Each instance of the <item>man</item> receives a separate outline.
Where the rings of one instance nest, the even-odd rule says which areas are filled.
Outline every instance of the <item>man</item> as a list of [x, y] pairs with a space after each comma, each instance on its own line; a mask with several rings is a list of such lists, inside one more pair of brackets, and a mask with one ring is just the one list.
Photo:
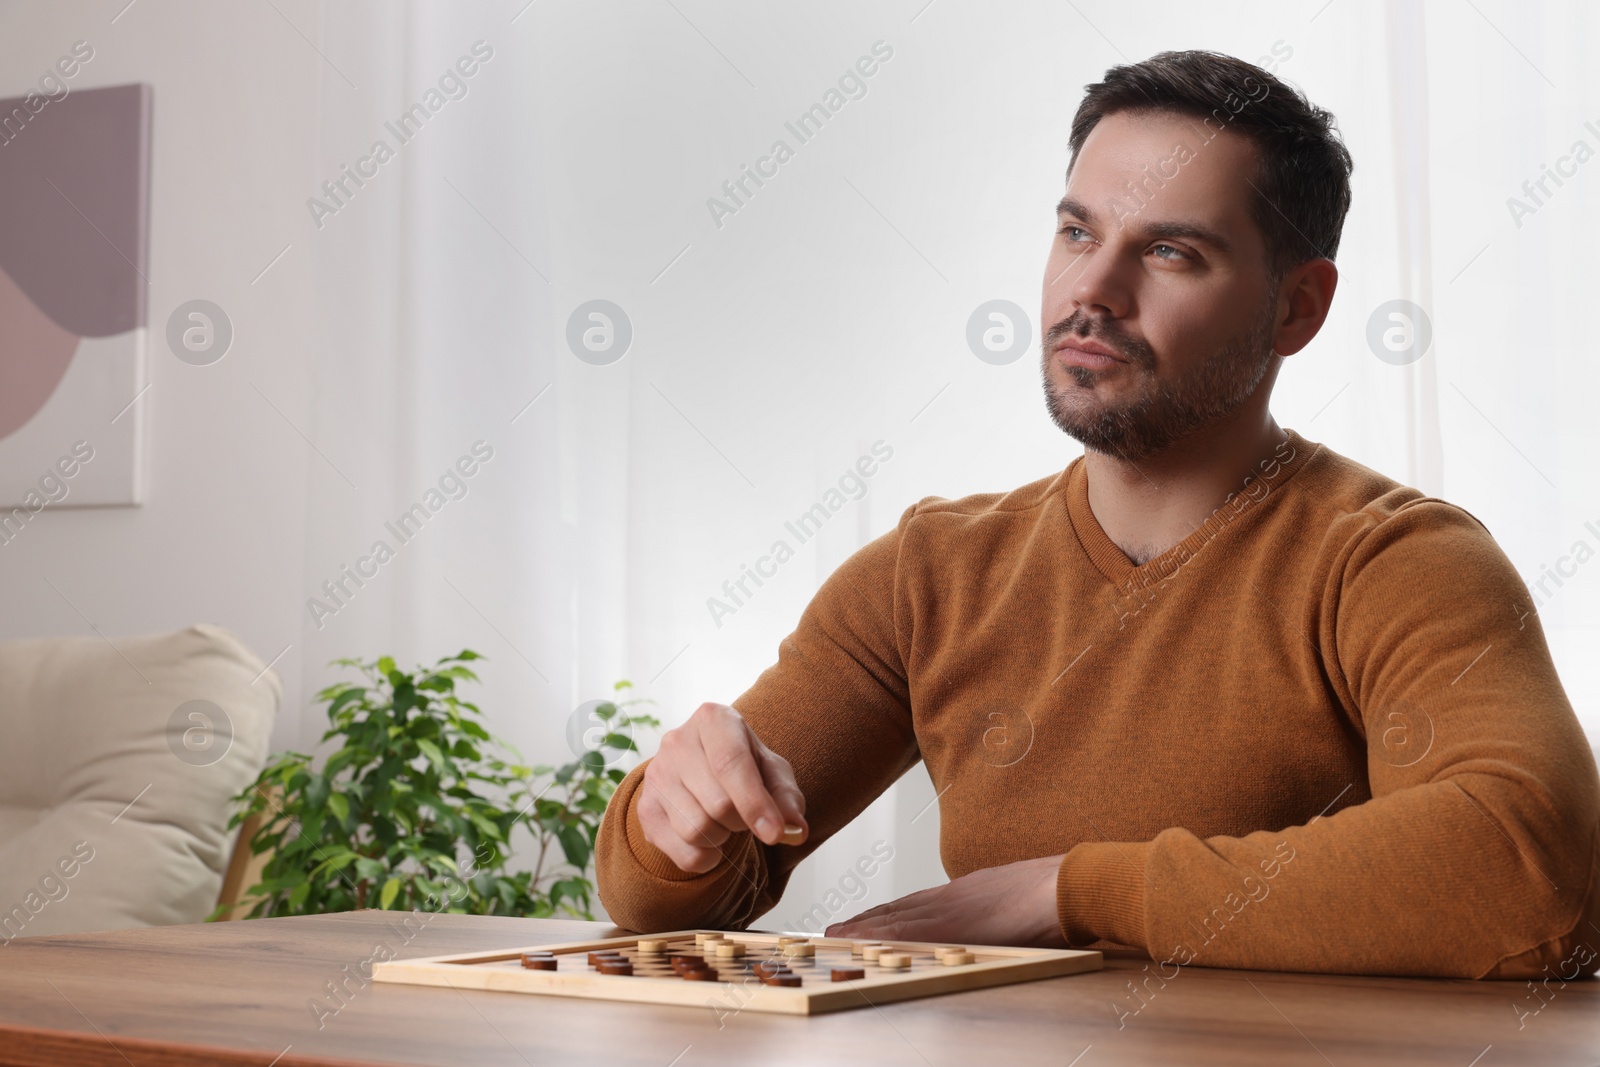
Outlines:
[[[942, 860], [953, 880], [828, 927], [829, 936], [1140, 949], [1162, 963], [1367, 974], [1514, 977], [1591, 970], [1600, 936], [1595, 879], [1600, 780], [1520, 579], [1486, 529], [1465, 510], [1423, 495], [1277, 425], [1267, 406], [1282, 361], [1305, 348], [1323, 325], [1338, 280], [1333, 258], [1350, 199], [1350, 159], [1327, 114], [1258, 67], [1214, 53], [1182, 52], [1111, 70], [1088, 93], [1073, 122], [1071, 167], [1043, 283], [1043, 379], [1051, 418], [1086, 448], [1063, 472], [1007, 493], [921, 501], [826, 580], [772, 665], [734, 705], [704, 704], [618, 787], [597, 845], [600, 898], [615, 921], [636, 930], [745, 925], [774, 906], [795, 864], [922, 759], [940, 796]], [[808, 835], [786, 844], [784, 823]]]

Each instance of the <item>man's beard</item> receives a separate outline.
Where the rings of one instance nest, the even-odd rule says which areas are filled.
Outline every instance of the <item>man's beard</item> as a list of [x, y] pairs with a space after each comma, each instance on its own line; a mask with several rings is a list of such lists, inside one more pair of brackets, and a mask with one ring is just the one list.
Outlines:
[[[1104, 320], [1090, 320], [1077, 312], [1047, 332], [1043, 341], [1042, 373], [1047, 407], [1055, 424], [1089, 449], [1134, 461], [1157, 455], [1179, 439], [1236, 411], [1256, 390], [1275, 358], [1271, 345], [1276, 297], [1266, 302], [1255, 323], [1174, 382], [1153, 380], [1154, 354], [1147, 344], [1126, 339], [1103, 329]], [[1096, 339], [1126, 359], [1129, 369], [1140, 377], [1142, 387], [1133, 399], [1116, 403], [1097, 400], [1088, 391], [1102, 375], [1115, 372], [1072, 366], [1061, 367], [1083, 391], [1052, 391], [1051, 364], [1058, 362], [1054, 347], [1068, 337]], [[1083, 333], [1092, 324], [1093, 333]]]

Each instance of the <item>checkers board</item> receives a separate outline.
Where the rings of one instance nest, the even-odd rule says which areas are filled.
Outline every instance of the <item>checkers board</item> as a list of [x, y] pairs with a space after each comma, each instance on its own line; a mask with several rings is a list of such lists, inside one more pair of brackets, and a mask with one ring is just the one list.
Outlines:
[[1098, 951], [846, 939], [740, 931], [691, 930], [382, 962], [373, 965], [375, 981], [470, 989], [806, 1015], [1098, 970], [1104, 959]]

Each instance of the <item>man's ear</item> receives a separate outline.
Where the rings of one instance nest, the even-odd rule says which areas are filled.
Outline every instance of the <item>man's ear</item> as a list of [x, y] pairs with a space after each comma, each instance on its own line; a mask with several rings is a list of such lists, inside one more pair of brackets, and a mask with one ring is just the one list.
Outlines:
[[1338, 281], [1338, 269], [1331, 259], [1318, 257], [1296, 266], [1286, 273], [1279, 293], [1273, 342], [1273, 353], [1285, 357], [1293, 355], [1305, 347], [1319, 332], [1329, 312]]

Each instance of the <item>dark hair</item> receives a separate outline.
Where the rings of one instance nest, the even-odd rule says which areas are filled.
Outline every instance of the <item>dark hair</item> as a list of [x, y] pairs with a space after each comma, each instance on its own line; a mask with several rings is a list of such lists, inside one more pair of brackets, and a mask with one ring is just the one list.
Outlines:
[[1312, 258], [1335, 256], [1351, 198], [1349, 178], [1354, 164], [1338, 133], [1335, 117], [1259, 66], [1215, 51], [1164, 51], [1141, 62], [1108, 68], [1102, 81], [1091, 84], [1072, 122], [1070, 142], [1073, 165], [1090, 132], [1102, 118], [1117, 112], [1168, 112], [1204, 119], [1209, 139], [1221, 130], [1231, 130], [1254, 143], [1257, 159], [1250, 213], [1265, 239], [1268, 276], [1275, 288], [1289, 269]]

